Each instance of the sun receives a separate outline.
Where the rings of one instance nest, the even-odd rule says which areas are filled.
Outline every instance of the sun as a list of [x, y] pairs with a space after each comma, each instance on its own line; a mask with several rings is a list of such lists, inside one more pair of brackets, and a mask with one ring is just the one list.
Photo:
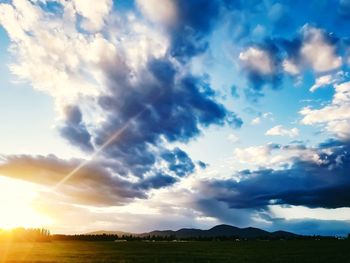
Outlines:
[[0, 176], [0, 183], [1, 187], [0, 196], [0, 229], [11, 229], [19, 227], [30, 228], [38, 228], [45, 227], [51, 224], [51, 220], [46, 216], [39, 213], [33, 209], [32, 204], [33, 201], [38, 195], [34, 188], [31, 184], [27, 183], [17, 180], [10, 179]]

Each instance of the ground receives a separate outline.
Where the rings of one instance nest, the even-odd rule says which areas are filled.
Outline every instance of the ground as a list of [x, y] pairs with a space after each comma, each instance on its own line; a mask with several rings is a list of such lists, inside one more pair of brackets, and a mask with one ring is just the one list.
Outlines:
[[80, 262], [89, 263], [113, 262], [134, 263], [143, 262], [148, 263], [163, 262], [167, 263], [176, 262], [216, 262], [220, 263], [231, 262], [349, 262], [350, 254], [350, 242], [343, 240], [330, 240], [284, 241], [243, 241], [237, 242], [229, 241], [221, 242], [217, 241], [209, 242], [126, 242], [122, 243], [108, 242], [91, 242], [69, 241], [38, 243], [0, 243], [0, 263], [38, 262], [45, 263], [51, 262], [70, 263]]

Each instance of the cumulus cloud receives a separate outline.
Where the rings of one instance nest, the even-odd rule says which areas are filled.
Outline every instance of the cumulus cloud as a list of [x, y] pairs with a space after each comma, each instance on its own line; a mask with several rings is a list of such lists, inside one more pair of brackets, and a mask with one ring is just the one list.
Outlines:
[[255, 100], [260, 96], [262, 96], [262, 89], [265, 87], [278, 88], [281, 81], [280, 53], [277, 45], [272, 41], [268, 40], [263, 43], [256, 44], [252, 45], [243, 51], [239, 55], [239, 61], [241, 64], [245, 74], [247, 75], [249, 85], [245, 92], [247, 97]]
[[11, 71], [22, 80], [30, 82], [34, 88], [48, 93], [55, 97], [58, 103], [73, 101], [80, 95], [97, 96], [100, 92], [102, 81], [100, 77], [101, 72], [100, 65], [107, 58], [111, 58], [115, 57], [115, 48], [112, 43], [100, 34], [83, 34], [76, 29], [77, 12], [75, 11], [70, 2], [64, 2], [62, 18], [52, 19], [51, 15], [44, 12], [38, 5], [26, 0], [14, 1], [13, 4], [1, 4], [0, 9], [0, 23], [5, 29], [10, 37], [11, 43], [11, 50], [17, 62], [10, 65]]
[[82, 24], [83, 28], [90, 31], [97, 31], [103, 28], [106, 17], [112, 8], [113, 2], [112, 0], [100, 0], [97, 2], [93, 0], [73, 0], [72, 3], [77, 13], [81, 15], [85, 19]]
[[284, 61], [283, 59], [283, 64], [282, 64], [284, 71], [292, 75], [296, 75], [300, 73], [301, 70], [300, 69], [298, 65], [289, 59], [285, 59]]
[[246, 163], [263, 164], [267, 162], [269, 160], [271, 152], [274, 148], [272, 144], [267, 146], [255, 146], [244, 148], [236, 148], [234, 151], [234, 158], [238, 160], [238, 161], [242, 163]]
[[239, 59], [246, 74], [250, 85], [246, 91], [246, 95], [255, 99], [257, 95], [263, 95], [262, 89], [266, 87], [278, 88], [284, 80], [284, 73], [285, 73], [301, 82], [302, 78], [302, 74], [311, 69], [317, 78], [315, 85], [311, 89], [312, 92], [325, 85], [335, 83], [340, 75], [329, 73], [338, 69], [342, 66], [343, 62], [341, 55], [344, 49], [340, 40], [335, 36], [322, 29], [307, 25], [305, 25], [298, 29], [298, 33], [292, 37], [288, 38], [279, 37], [275, 38], [260, 40], [250, 43], [248, 48], [247, 48], [239, 54]]
[[296, 128], [287, 129], [285, 128], [281, 125], [277, 125], [266, 131], [265, 135], [274, 136], [287, 136], [293, 138], [298, 136], [299, 134], [299, 130]]
[[[301, 29], [297, 36], [290, 40], [288, 39], [284, 39], [276, 40], [281, 48], [286, 54], [286, 55], [282, 63], [283, 70], [287, 73], [293, 76], [297, 76], [310, 67], [316, 74], [323, 74], [337, 69], [341, 67], [343, 62], [340, 53], [341, 45], [339, 40], [332, 34], [320, 28], [314, 27], [309, 25], [305, 25]], [[326, 76], [320, 76], [325, 81]]]
[[168, 25], [172, 25], [177, 22], [177, 18], [178, 16], [177, 12], [177, 7], [175, 1], [171, 0], [168, 0], [162, 1], [161, 5], [157, 0], [137, 0], [136, 2], [143, 14], [151, 20], [158, 23]]
[[257, 125], [261, 123], [261, 118], [259, 117], [257, 117], [255, 118], [251, 121], [252, 126], [253, 125]]
[[300, 51], [302, 55], [306, 61], [316, 72], [323, 72], [327, 71], [334, 70], [340, 67], [342, 63], [341, 57], [337, 55], [335, 45], [331, 43], [330, 39], [326, 36], [324, 32], [318, 29], [311, 27], [306, 27], [304, 30], [304, 41]]
[[250, 70], [259, 74], [266, 75], [270, 75], [274, 73], [275, 68], [274, 63], [269, 54], [267, 51], [257, 48], [253, 47], [249, 47], [246, 51], [244, 51], [239, 54], [239, 58], [243, 63], [245, 67]]
[[292, 164], [296, 158], [299, 158], [300, 160], [314, 162], [320, 164], [323, 162], [321, 156], [323, 152], [315, 148], [306, 147], [303, 143], [299, 143], [284, 145], [269, 143], [270, 144], [256, 146], [252, 146], [244, 148], [236, 148], [234, 151], [234, 160], [252, 167], [264, 167], [269, 169], [272, 168], [276, 169], [281, 168], [288, 166]]
[[265, 120], [274, 121], [273, 116], [272, 118], [272, 113], [270, 112], [266, 112], [264, 113], [260, 113], [259, 112], [258, 117], [257, 117], [251, 120], [250, 124], [253, 125], [257, 125], [261, 124], [262, 120]]
[[310, 125], [320, 124], [325, 126], [328, 131], [336, 135], [339, 139], [347, 140], [350, 136], [349, 130], [350, 124], [350, 84], [348, 81], [343, 83], [334, 85], [335, 91], [332, 102], [322, 108], [318, 109], [313, 109], [309, 107], [306, 107], [301, 110], [300, 113], [303, 117], [301, 121], [303, 124]]

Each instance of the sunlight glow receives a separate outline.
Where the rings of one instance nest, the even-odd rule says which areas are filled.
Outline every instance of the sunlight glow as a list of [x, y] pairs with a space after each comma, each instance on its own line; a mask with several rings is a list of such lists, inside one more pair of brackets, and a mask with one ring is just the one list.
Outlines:
[[0, 176], [0, 183], [1, 187], [0, 198], [0, 207], [1, 211], [0, 222], [0, 229], [10, 229], [19, 227], [30, 228], [44, 227], [51, 224], [51, 220], [47, 217], [38, 213], [38, 212], [33, 209], [32, 203], [37, 196], [38, 195], [34, 188], [31, 184], [25, 183], [17, 180], [9, 179]]

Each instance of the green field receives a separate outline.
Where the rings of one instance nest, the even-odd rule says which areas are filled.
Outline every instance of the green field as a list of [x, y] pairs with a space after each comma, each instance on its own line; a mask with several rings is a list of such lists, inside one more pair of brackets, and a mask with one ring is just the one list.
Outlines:
[[121, 243], [107, 242], [59, 241], [43, 243], [0, 243], [0, 262], [60, 262], [64, 263], [83, 262], [166, 262], [218, 262], [222, 263], [227, 262], [350, 262], [350, 241], [325, 240], [317, 241], [309, 240], [307, 241], [275, 241], [207, 242], [128, 242]]

